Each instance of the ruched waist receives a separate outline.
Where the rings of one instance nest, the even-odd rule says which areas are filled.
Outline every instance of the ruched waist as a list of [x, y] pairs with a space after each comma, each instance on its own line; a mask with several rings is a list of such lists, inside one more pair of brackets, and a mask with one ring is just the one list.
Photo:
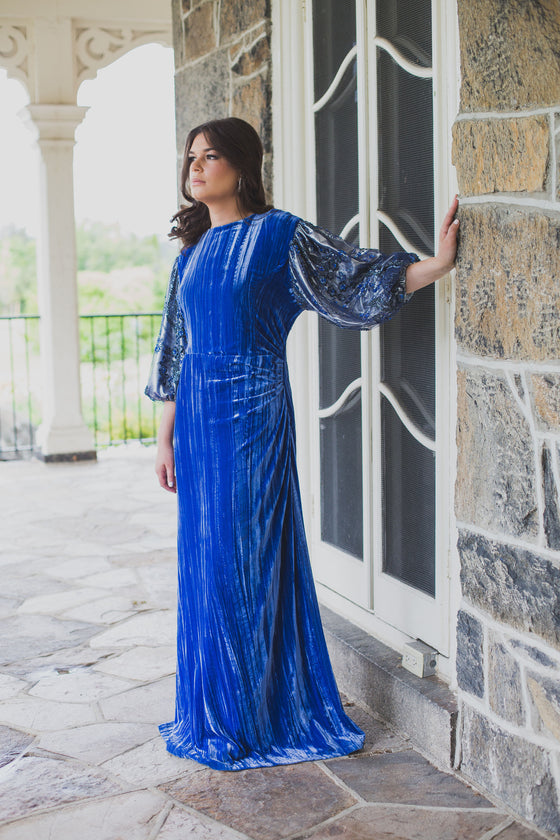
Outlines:
[[284, 378], [287, 366], [286, 359], [272, 354], [246, 353], [242, 354], [186, 352], [182, 365], [199, 366], [204, 369], [216, 372], [222, 371], [227, 375], [243, 373], [243, 370], [272, 374]]

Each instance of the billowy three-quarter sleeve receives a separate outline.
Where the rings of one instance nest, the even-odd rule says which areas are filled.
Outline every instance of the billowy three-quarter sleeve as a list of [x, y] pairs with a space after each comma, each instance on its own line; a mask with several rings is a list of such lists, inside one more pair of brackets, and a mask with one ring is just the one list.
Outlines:
[[377, 250], [352, 247], [342, 239], [321, 228], [300, 219], [289, 249], [289, 262], [292, 293], [303, 309], [313, 310], [340, 327], [367, 329], [391, 318], [411, 296], [405, 292], [406, 268], [419, 259], [416, 254], [403, 252], [386, 255]]
[[154, 352], [148, 383], [145, 389], [145, 394], [154, 401], [174, 401], [176, 397], [177, 386], [182, 362], [187, 348], [187, 339], [183, 315], [178, 298], [178, 288], [181, 278], [181, 267], [183, 263], [183, 255], [178, 255], [171, 272], [164, 307], [161, 325]]

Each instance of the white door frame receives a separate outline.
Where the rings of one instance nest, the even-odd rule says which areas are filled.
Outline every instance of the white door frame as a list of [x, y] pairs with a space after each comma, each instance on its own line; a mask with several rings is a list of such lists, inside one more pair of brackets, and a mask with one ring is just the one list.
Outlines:
[[[379, 551], [365, 526], [364, 563], [320, 542], [319, 513], [320, 491], [316, 481], [318, 438], [315, 430], [317, 405], [317, 316], [307, 313], [299, 318], [289, 342], [298, 442], [298, 464], [305, 519], [320, 600], [399, 651], [411, 637], [422, 637], [422, 608], [436, 609], [433, 599], [414, 591], [419, 610], [405, 604], [399, 628], [390, 617], [382, 618], [383, 606], [370, 600], [373, 592], [380, 598]], [[315, 218], [313, 83], [311, 13], [311, 0], [272, 0], [272, 21], [274, 177], [275, 204], [314, 222]], [[453, 287], [449, 276], [438, 284], [436, 298], [436, 424], [437, 454], [436, 483], [437, 631], [434, 637], [441, 653], [439, 673], [452, 679], [453, 670], [445, 656], [454, 656], [452, 625], [457, 608], [459, 587], [453, 502], [456, 458], [454, 435], [456, 413], [455, 348], [452, 325]], [[436, 230], [456, 189], [455, 171], [451, 164], [451, 126], [458, 108], [458, 33], [456, 4], [443, 0], [433, 0], [434, 135]], [[368, 107], [359, 109], [360, 179], [360, 230], [369, 232], [369, 241], [362, 244], [376, 246], [377, 218], [365, 196], [371, 194], [371, 185], [376, 183], [377, 160], [375, 114], [370, 102]], [[372, 452], [379, 434], [375, 427], [379, 396], [374, 387], [368, 386], [372, 399], [363, 401], [364, 517], [369, 521], [368, 504], [373, 508], [373, 529], [379, 534], [380, 512], [371, 500], [381, 494], [372, 492]], [[375, 95], [375, 53], [370, 43], [369, 49], [358, 49], [361, 63], [358, 73], [359, 101]], [[376, 366], [379, 338], [375, 333], [362, 335], [362, 376], [370, 382]], [[357, 7], [357, 28], [363, 40], [375, 19], [374, 0], [359, 0]], [[402, 584], [391, 579], [384, 581], [383, 600], [391, 599], [393, 617], [395, 603], [403, 603]], [[342, 554], [345, 558], [346, 598], [336, 581]], [[415, 615], [413, 627], [407, 619], [410, 615]], [[370, 546], [376, 554], [373, 561]]]

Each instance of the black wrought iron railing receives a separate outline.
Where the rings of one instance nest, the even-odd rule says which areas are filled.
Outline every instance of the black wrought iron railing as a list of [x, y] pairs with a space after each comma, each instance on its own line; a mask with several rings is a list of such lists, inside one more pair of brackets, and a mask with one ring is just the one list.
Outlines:
[[0, 458], [21, 456], [34, 450], [35, 444], [35, 430], [39, 421], [40, 387], [39, 359], [39, 315], [0, 316]]
[[[142, 394], [147, 378], [161, 313], [140, 313], [89, 315], [79, 316], [82, 394], [82, 408], [85, 420], [93, 432], [96, 448], [137, 441], [147, 444], [155, 440], [157, 428], [157, 408]], [[41, 420], [42, 383], [39, 352], [39, 316], [0, 316], [0, 459], [22, 457], [36, 448], [35, 432]]]

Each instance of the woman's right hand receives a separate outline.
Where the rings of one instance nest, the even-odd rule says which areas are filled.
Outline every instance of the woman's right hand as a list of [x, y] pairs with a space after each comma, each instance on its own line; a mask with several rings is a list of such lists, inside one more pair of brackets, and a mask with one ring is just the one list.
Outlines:
[[169, 492], [176, 493], [176, 482], [174, 452], [173, 444], [175, 413], [175, 401], [166, 401], [164, 405], [158, 434], [155, 470], [161, 487]]
[[173, 446], [169, 444], [159, 443], [157, 449], [155, 469], [161, 487], [170, 492], [176, 493], [176, 481], [175, 472], [174, 453]]

